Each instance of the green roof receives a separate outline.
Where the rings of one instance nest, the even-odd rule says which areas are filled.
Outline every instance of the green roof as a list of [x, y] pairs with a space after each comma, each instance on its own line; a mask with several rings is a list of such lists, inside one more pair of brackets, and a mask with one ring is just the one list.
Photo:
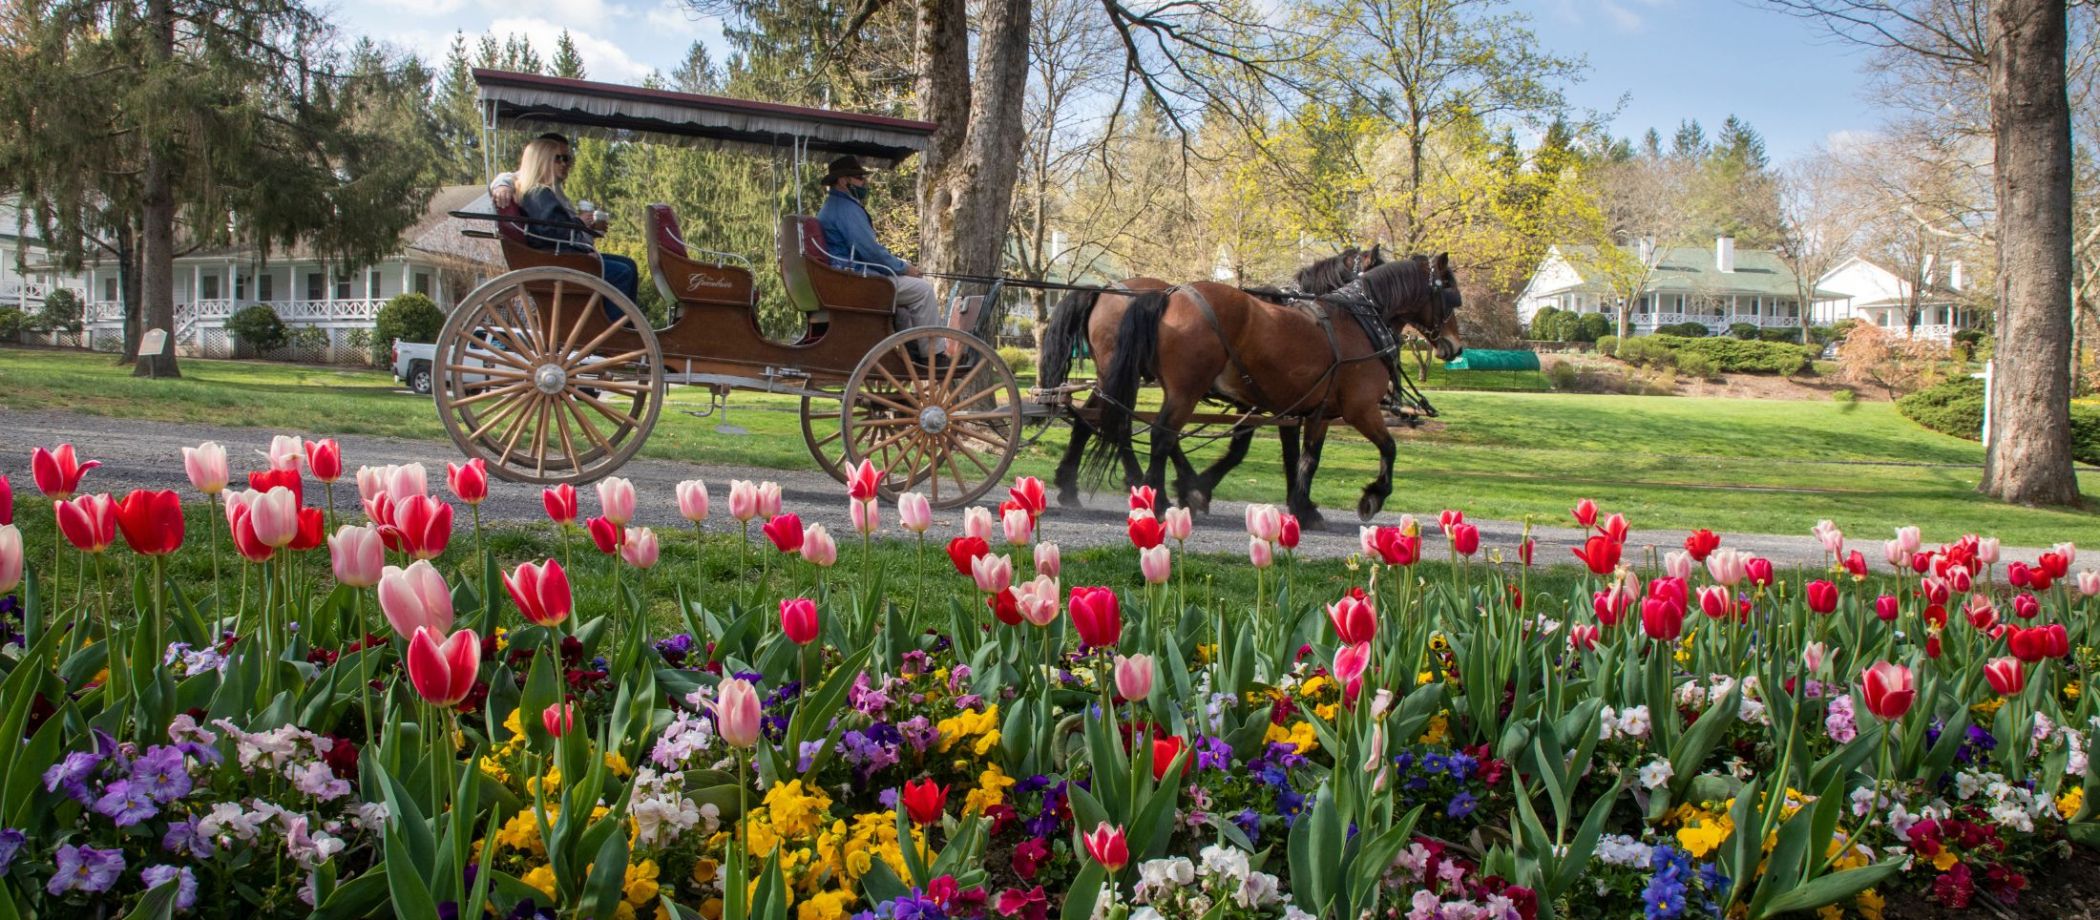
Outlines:
[[[1657, 293], [1730, 293], [1793, 298], [1799, 296], [1794, 274], [1777, 252], [1736, 248], [1734, 272], [1718, 271], [1713, 246], [1669, 247], [1648, 284], [1647, 291]], [[1579, 273], [1583, 273], [1582, 260], [1578, 254], [1593, 247], [1569, 246], [1563, 248]], [[1817, 300], [1839, 298], [1843, 294], [1818, 290], [1815, 295]], [[1586, 278], [1584, 287], [1596, 289], [1602, 286]]]

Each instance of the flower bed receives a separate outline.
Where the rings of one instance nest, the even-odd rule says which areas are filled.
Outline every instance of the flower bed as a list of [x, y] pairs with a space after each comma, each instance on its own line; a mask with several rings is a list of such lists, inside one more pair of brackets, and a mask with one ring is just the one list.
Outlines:
[[[770, 484], [732, 482], [726, 504], [741, 556], [733, 579], [702, 582], [658, 569], [667, 535], [631, 525], [639, 497], [622, 479], [598, 483], [594, 516], [568, 487], [545, 490], [550, 554], [502, 561], [454, 532], [459, 505], [473, 511], [492, 488], [479, 465], [449, 468], [442, 496], [419, 465], [345, 469], [333, 443], [280, 439], [238, 492], [216, 444], [189, 450], [184, 472], [215, 511], [197, 534], [176, 491], [80, 494], [92, 467], [67, 446], [32, 457], [34, 484], [52, 504], [54, 539], [25, 545], [22, 530], [0, 521], [0, 727], [18, 747], [0, 766], [0, 906], [15, 915], [670, 917], [1392, 917], [1423, 918], [1880, 916], [1895, 898], [1955, 908], [2017, 902], [2045, 861], [2100, 844], [2088, 801], [2092, 624], [2100, 582], [2066, 542], [2032, 563], [2003, 562], [1987, 537], [1930, 545], [1908, 528], [1864, 554], [1826, 521], [1827, 571], [1782, 572], [1703, 530], [1651, 565], [1629, 556], [1627, 521], [1581, 504], [1578, 590], [1535, 590], [1532, 543], [1488, 548], [1462, 514], [1365, 530], [1346, 595], [1301, 597], [1296, 521], [1262, 505], [1247, 512], [1252, 595], [1218, 596], [1185, 579], [1191, 516], [1134, 492], [1121, 585], [1064, 586], [1061, 552], [1036, 540], [1042, 485], [1022, 478], [998, 510], [972, 509], [955, 537], [932, 536], [924, 497], [903, 495], [892, 513], [918, 559], [914, 569], [869, 564], [887, 512], [865, 467], [847, 487], [855, 541], [800, 523]], [[705, 485], [690, 481], [669, 496], [700, 537], [713, 511]], [[361, 515], [328, 534], [336, 482], [354, 479]], [[576, 592], [570, 572], [610, 575], [611, 590]], [[668, 595], [677, 603], [668, 629], [645, 613]]]

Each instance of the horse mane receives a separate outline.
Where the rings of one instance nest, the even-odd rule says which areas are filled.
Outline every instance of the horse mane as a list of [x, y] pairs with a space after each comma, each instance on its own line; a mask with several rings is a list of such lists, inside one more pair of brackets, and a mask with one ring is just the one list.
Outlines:
[[1331, 293], [1355, 278], [1351, 267], [1361, 250], [1357, 247], [1352, 246], [1335, 255], [1313, 263], [1297, 271], [1294, 276], [1294, 285], [1299, 290], [1316, 295]]
[[1417, 305], [1428, 301], [1432, 293], [1430, 270], [1426, 259], [1411, 257], [1383, 263], [1360, 276], [1353, 284], [1360, 287], [1364, 293], [1390, 319]]

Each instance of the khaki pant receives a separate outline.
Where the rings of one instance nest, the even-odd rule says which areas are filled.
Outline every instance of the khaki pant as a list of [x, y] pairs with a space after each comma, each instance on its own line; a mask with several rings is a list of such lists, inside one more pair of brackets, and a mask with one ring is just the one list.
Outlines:
[[924, 278], [900, 275], [891, 278], [895, 291], [895, 326], [899, 331], [918, 326], [936, 325], [941, 322], [933, 286]]

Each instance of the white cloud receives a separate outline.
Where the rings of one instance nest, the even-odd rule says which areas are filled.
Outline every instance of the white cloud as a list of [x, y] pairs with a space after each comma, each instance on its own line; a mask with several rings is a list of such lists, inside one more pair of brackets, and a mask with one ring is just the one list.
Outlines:
[[650, 9], [645, 18], [647, 25], [658, 33], [671, 35], [689, 39], [717, 38], [721, 32], [721, 23], [718, 17], [701, 15], [690, 6], [678, 0], [662, 0], [656, 6]]
[[488, 30], [499, 36], [515, 33], [526, 37], [543, 60], [551, 61], [561, 33], [566, 29], [584, 63], [590, 79], [610, 82], [638, 83], [654, 69], [632, 58], [620, 45], [571, 26], [564, 26], [543, 18], [528, 17], [524, 18], [499, 18], [489, 25]]

